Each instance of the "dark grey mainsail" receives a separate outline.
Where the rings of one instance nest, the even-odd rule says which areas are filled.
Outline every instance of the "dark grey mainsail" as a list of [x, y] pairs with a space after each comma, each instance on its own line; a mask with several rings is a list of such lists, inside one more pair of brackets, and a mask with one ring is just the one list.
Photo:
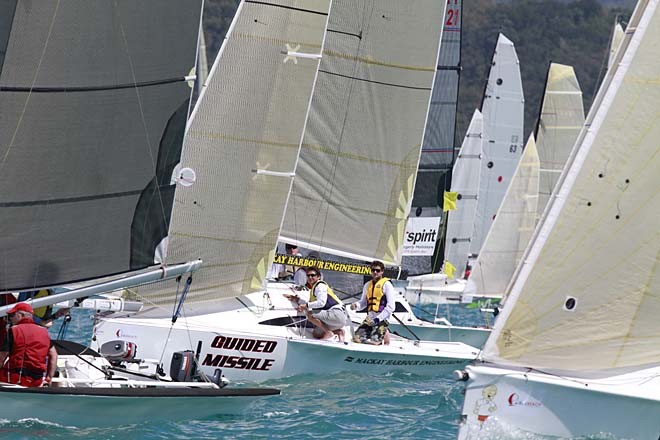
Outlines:
[[[451, 181], [451, 173], [457, 148], [455, 144], [455, 129], [461, 57], [462, 0], [448, 0], [447, 5], [438, 64], [427, 121], [412, 205], [411, 216], [442, 217], [442, 208], [443, 192], [449, 190]], [[412, 273], [426, 273], [439, 271], [443, 262], [442, 254], [443, 248], [442, 243], [438, 243], [435, 255], [430, 257], [403, 257], [404, 267]], [[440, 234], [439, 240], [443, 240], [444, 234]]]
[[174, 164], [179, 160], [191, 89], [186, 77], [194, 67], [202, 0], [80, 0], [35, 2], [18, 0], [0, 3], [0, 163], [0, 290], [15, 290], [54, 285], [136, 269], [154, 264], [154, 252], [166, 229], [174, 190], [169, 189]]

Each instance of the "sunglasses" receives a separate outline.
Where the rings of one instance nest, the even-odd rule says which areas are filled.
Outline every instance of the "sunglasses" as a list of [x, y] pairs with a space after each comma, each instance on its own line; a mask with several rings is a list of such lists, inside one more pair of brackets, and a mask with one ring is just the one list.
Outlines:
[[318, 273], [308, 273], [307, 276], [310, 277], [317, 277], [319, 276]]
[[378, 268], [371, 268], [371, 271], [377, 273], [383, 272], [382, 271], [382, 269]]

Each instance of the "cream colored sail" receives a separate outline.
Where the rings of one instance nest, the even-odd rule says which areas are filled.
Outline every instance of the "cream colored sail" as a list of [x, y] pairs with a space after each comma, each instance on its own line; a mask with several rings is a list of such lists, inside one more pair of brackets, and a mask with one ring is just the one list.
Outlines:
[[536, 137], [536, 141], [540, 162], [538, 217], [540, 217], [559, 178], [584, 122], [585, 118], [581, 90], [572, 66], [551, 63], [548, 72], [544, 96]]
[[[186, 301], [187, 315], [194, 315], [213, 312], [219, 298], [243, 295], [264, 288], [267, 269], [271, 264], [309, 108], [326, 30], [330, 0], [283, 0], [264, 3], [245, 2], [241, 3], [190, 121], [180, 166], [170, 229], [167, 261], [177, 261], [200, 257], [204, 265], [196, 274]], [[169, 305], [173, 298], [172, 291], [139, 291], [146, 304]], [[171, 314], [171, 307], [150, 311], [151, 315]]]
[[448, 212], [445, 252], [445, 266], [447, 261], [458, 271], [453, 278], [462, 278], [466, 268], [470, 251], [470, 242], [473, 232], [479, 187], [482, 155], [483, 129], [483, 118], [479, 110], [475, 110], [459, 153], [452, 171], [452, 177], [451, 192], [457, 192], [456, 209]]
[[465, 294], [481, 297], [502, 298], [517, 266], [531, 238], [535, 226], [539, 184], [539, 157], [533, 135], [530, 135], [521, 158], [499, 210], [478, 257], [472, 268], [472, 272], [468, 280], [465, 290]]
[[574, 374], [592, 375], [608, 369], [631, 369], [658, 364], [660, 360], [660, 335], [657, 322], [660, 311], [660, 229], [658, 225], [660, 210], [660, 81], [660, 58], [656, 55], [660, 42], [660, 16], [656, 1], [638, 5], [614, 64], [618, 67], [608, 76], [595, 102], [599, 106], [588, 116], [588, 127], [581, 135], [556, 199], [552, 201], [541, 228], [518, 276], [496, 328], [486, 344], [484, 358], [490, 361], [555, 370], [569, 370]]
[[399, 263], [405, 225], [409, 213], [432, 86], [436, 69], [445, 7], [445, 3], [432, 0], [410, 1], [386, 0], [377, 1], [337, 0], [333, 2], [326, 47], [293, 186], [282, 231], [282, 241], [299, 244], [309, 249], [361, 259], [379, 259], [389, 263]]

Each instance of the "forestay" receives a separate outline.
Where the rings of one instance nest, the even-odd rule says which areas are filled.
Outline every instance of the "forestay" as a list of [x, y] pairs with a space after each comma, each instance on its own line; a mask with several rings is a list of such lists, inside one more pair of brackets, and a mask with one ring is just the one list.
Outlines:
[[656, 55], [660, 42], [660, 14], [656, 11], [657, 2], [641, 2], [632, 18], [617, 57], [615, 72], [609, 72], [595, 102], [598, 107], [588, 117], [590, 128], [582, 132], [577, 150], [561, 185], [556, 200], [552, 201], [545, 220], [516, 282], [496, 329], [485, 347], [485, 358], [490, 361], [542, 368], [546, 371], [571, 370], [572, 374], [594, 375], [603, 370], [630, 369], [657, 364], [660, 357], [660, 336], [657, 330], [657, 318], [660, 313], [658, 266], [660, 255], [660, 235], [658, 231], [658, 214], [660, 210], [660, 153], [657, 141], [660, 137], [660, 83], [660, 58]]
[[481, 169], [483, 132], [483, 118], [479, 110], [475, 110], [452, 172], [452, 184], [451, 191], [458, 193], [455, 210], [448, 212], [445, 260], [457, 269], [456, 278], [462, 278], [466, 268], [470, 251], [470, 242], [474, 227], [474, 220], [476, 211]]
[[[238, 296], [265, 288], [266, 272], [272, 261], [287, 196], [295, 167], [322, 49], [331, 0], [282, 0], [265, 3], [244, 1], [239, 7], [192, 116], [178, 173], [182, 176], [177, 187], [170, 231], [167, 261], [177, 261], [200, 257], [205, 264], [196, 274], [186, 301], [186, 313], [192, 315], [213, 312], [218, 298]], [[157, 305], [169, 305], [173, 297], [171, 290], [144, 290], [138, 293], [146, 300]], [[170, 307], [147, 312], [155, 316], [172, 312]]]
[[319, 72], [319, 77], [282, 232], [282, 239], [313, 249], [360, 259], [379, 259], [389, 263], [399, 263], [405, 225], [409, 211], [426, 118], [437, 61], [445, 3], [431, 0], [408, 2], [389, 0], [341, 0], [333, 2], [326, 48]]
[[0, 290], [25, 290], [125, 272], [154, 264], [154, 251], [166, 231], [173, 192], [170, 182], [173, 167], [180, 154], [191, 90], [186, 77], [194, 67], [202, 1], [194, 0], [107, 1], [103, 0], [33, 1], [9, 0], [0, 4], [0, 203]]
[[530, 135], [519, 163], [479, 255], [474, 265], [464, 293], [480, 297], [502, 298], [517, 266], [532, 236], [535, 227], [539, 185], [539, 157], [533, 135]]
[[478, 254], [495, 217], [522, 154], [524, 107], [524, 100], [518, 60], [514, 45], [508, 38], [500, 33], [495, 49], [481, 109], [484, 121], [484, 131], [483, 154], [479, 196], [474, 233], [471, 244], [471, 254]]
[[558, 180], [562, 170], [584, 123], [584, 111], [581, 90], [572, 66], [551, 63], [548, 72], [545, 90], [536, 135], [536, 141], [540, 163], [538, 217], [540, 217]]

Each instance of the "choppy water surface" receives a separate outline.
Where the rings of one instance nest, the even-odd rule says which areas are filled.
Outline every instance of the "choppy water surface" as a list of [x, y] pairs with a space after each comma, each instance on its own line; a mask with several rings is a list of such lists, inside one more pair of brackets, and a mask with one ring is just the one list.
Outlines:
[[[193, 420], [164, 423], [146, 423], [139, 425], [121, 425], [111, 428], [86, 428], [66, 427], [31, 419], [16, 422], [2, 421], [0, 408], [0, 439], [191, 439], [430, 439], [455, 439], [462, 400], [462, 386], [451, 379], [422, 377], [398, 373], [379, 376], [368, 376], [351, 374], [319, 375], [309, 374], [265, 383], [262, 385], [282, 389], [282, 395], [256, 401], [247, 413], [241, 416], [221, 417], [204, 420]], [[83, 343], [88, 342], [91, 326], [90, 311], [75, 310], [73, 321], [67, 331], [67, 338]], [[483, 439], [540, 439], [544, 438], [513, 431], [500, 426], [493, 426], [483, 431]], [[478, 312], [452, 307], [451, 317], [455, 324], [470, 325], [482, 323]], [[60, 321], [50, 331], [57, 337]], [[425, 312], [435, 313], [435, 307], [425, 307]]]

